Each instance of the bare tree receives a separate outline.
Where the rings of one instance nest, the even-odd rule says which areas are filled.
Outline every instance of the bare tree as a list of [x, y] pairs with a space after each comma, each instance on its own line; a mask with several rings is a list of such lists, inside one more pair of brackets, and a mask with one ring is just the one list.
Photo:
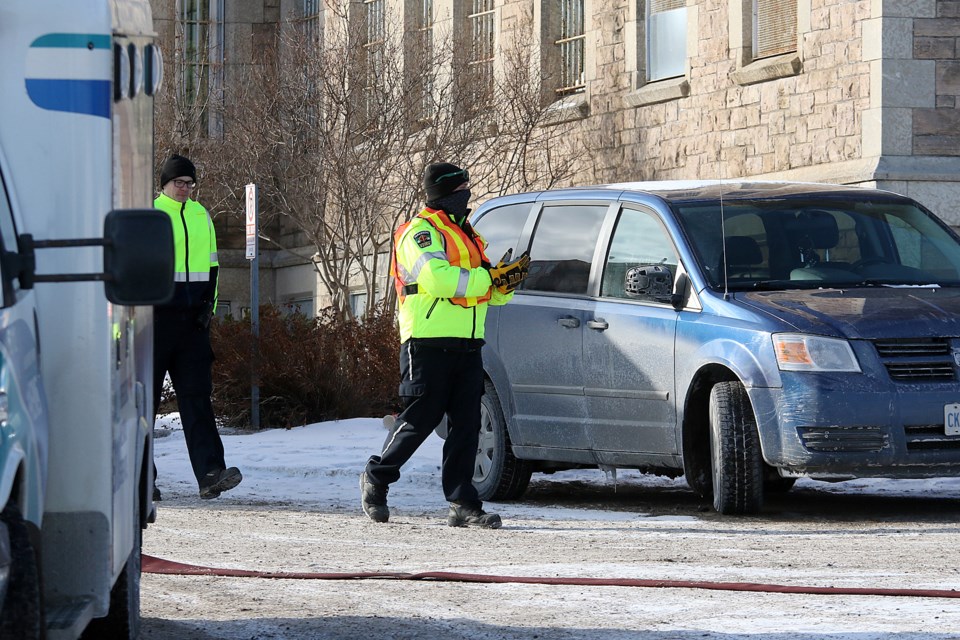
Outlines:
[[[511, 49], [501, 51], [502, 73], [482, 92], [467, 74], [448, 73], [458, 34], [440, 34], [429, 48], [423, 47], [400, 25], [384, 24], [383, 34], [373, 32], [338, 2], [326, 4], [335, 17], [325, 20], [321, 37], [286, 20], [279, 30], [278, 46], [235, 74], [224, 89], [223, 136], [201, 139], [182, 136], [179, 144], [215, 161], [205, 177], [215, 205], [241, 216], [243, 185], [253, 180], [260, 186], [260, 211], [266, 226], [273, 220], [297, 231], [314, 252], [312, 260], [321, 283], [330, 293], [331, 304], [342, 317], [352, 317], [348, 293], [362, 283], [369, 313], [381, 291], [390, 307], [396, 296], [386, 268], [392, 246], [394, 228], [417, 213], [422, 204], [421, 175], [426, 163], [442, 159], [469, 167], [477, 198], [549, 186], [571, 178], [575, 153], [564, 148], [570, 138], [565, 126], [549, 126], [549, 106], [541, 100], [541, 79], [531, 72], [529, 38], [518, 37]], [[170, 113], [161, 112], [168, 122], [180, 122], [186, 115], [175, 102]]]

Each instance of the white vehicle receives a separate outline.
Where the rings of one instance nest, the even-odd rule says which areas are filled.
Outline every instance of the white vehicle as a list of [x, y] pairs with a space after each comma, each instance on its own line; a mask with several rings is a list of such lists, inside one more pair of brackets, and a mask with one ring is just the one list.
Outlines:
[[152, 209], [153, 97], [161, 78], [161, 58], [155, 46], [150, 6], [147, 0], [38, 0], [4, 3], [0, 11], [0, 277], [0, 627], [0, 638], [79, 638], [135, 638], [139, 632], [140, 532], [155, 515], [152, 499], [152, 307], [172, 293], [172, 236], [166, 215]]

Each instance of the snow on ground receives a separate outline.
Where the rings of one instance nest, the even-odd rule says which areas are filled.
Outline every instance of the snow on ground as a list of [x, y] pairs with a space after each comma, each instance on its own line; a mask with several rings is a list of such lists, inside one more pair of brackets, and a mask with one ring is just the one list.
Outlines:
[[[357, 418], [315, 424], [289, 429], [272, 429], [259, 432], [223, 435], [227, 466], [238, 466], [245, 476], [241, 485], [223, 496], [250, 501], [267, 501], [288, 504], [314, 504], [321, 507], [359, 508], [358, 477], [369, 456], [379, 452], [387, 433], [379, 419]], [[390, 488], [391, 508], [435, 512], [443, 506], [439, 470], [443, 440], [433, 434], [402, 469], [401, 479]], [[159, 472], [158, 485], [165, 493], [194, 494], [198, 490], [189, 465], [178, 415], [172, 414], [158, 419], [155, 442], [155, 459]], [[960, 496], [960, 478], [936, 478], [924, 480], [865, 479], [830, 484], [799, 479], [797, 488], [814, 485], [821, 491], [841, 493], [862, 492], [875, 495], [941, 497]], [[588, 484], [612, 484], [614, 480], [599, 470], [572, 470], [538, 478], [562, 482], [578, 481]], [[619, 471], [619, 481], [640, 482], [648, 486], [686, 487], [684, 480]], [[523, 506], [504, 505], [500, 512], [536, 518], [538, 512]], [[594, 516], [603, 519], [637, 516], [599, 510]], [[592, 517], [590, 513], [576, 508], [577, 519]], [[557, 512], [551, 508], [550, 517], [555, 518]]]

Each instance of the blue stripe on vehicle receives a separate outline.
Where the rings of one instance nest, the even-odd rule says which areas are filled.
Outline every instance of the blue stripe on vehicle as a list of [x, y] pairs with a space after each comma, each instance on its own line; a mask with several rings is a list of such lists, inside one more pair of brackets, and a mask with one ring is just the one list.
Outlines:
[[109, 119], [111, 104], [111, 82], [104, 80], [55, 80], [26, 78], [27, 92], [33, 103], [44, 109], [97, 116]]
[[39, 37], [31, 43], [31, 47], [55, 47], [59, 48], [110, 49], [111, 45], [111, 39], [110, 35], [92, 34], [52, 33]]

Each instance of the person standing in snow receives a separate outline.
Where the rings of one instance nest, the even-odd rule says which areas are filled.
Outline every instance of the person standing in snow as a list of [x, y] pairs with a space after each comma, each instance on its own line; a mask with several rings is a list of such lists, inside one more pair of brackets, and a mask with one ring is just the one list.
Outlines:
[[[170, 302], [154, 307], [154, 408], [159, 406], [165, 375], [169, 373], [175, 392], [191, 464], [199, 486], [199, 496], [204, 499], [216, 498], [223, 492], [235, 487], [242, 481], [242, 473], [235, 467], [226, 468], [224, 449], [217, 427], [211, 401], [213, 352], [210, 343], [210, 322], [216, 306], [219, 267], [215, 231], [212, 220], [204, 207], [189, 197], [196, 184], [196, 169], [190, 159], [174, 154], [163, 165], [160, 178], [161, 192], [154, 202], [154, 206], [170, 215], [174, 233], [174, 294]], [[160, 500], [159, 489], [154, 489], [154, 500]]]
[[403, 408], [381, 454], [371, 456], [360, 478], [362, 510], [375, 522], [388, 522], [387, 494], [389, 485], [399, 479], [401, 468], [447, 414], [448, 426], [441, 469], [443, 493], [449, 504], [447, 524], [454, 527], [471, 526], [495, 529], [503, 524], [499, 515], [485, 512], [472, 480], [480, 430], [480, 404], [484, 383], [481, 349], [484, 343], [484, 323], [488, 305], [505, 305], [525, 276], [530, 259], [525, 255], [516, 261], [492, 266], [485, 253], [486, 243], [467, 221], [470, 186], [468, 171], [444, 161], [426, 166], [423, 181], [427, 205], [419, 214], [396, 230], [391, 267], [399, 302], [401, 397]]

